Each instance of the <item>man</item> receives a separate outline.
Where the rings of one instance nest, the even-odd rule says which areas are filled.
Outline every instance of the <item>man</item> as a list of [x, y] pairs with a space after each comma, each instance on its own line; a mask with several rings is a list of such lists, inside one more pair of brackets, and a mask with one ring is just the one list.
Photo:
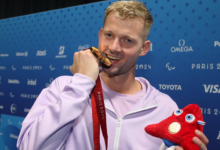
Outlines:
[[[169, 96], [160, 92], [150, 85], [150, 84], [145, 78], [135, 78], [135, 65], [139, 56], [144, 56], [149, 51], [150, 45], [150, 41], [145, 41], [148, 35], [153, 21], [150, 13], [142, 3], [135, 1], [120, 1], [112, 4], [105, 13], [104, 27], [99, 30], [99, 49], [103, 56], [111, 60], [112, 64], [109, 68], [102, 64], [103, 71], [99, 74], [99, 67], [100, 63], [90, 50], [81, 51], [74, 54], [74, 62], [70, 69], [74, 76], [63, 76], [56, 79], [48, 88], [44, 89], [37, 99], [23, 123], [17, 144], [18, 148], [22, 150], [48, 150], [63, 149], [70, 150], [74, 149], [85, 150], [93, 150], [93, 132], [90, 94], [98, 77], [100, 75], [105, 101], [108, 137], [108, 150], [158, 150], [163, 140], [153, 137], [144, 132], [144, 127], [150, 124], [157, 123], [171, 115], [177, 107], [175, 103]], [[201, 140], [197, 139], [193, 139], [195, 143], [199, 146], [201, 150], [206, 150], [207, 139], [203, 133], [198, 134]], [[106, 149], [105, 148], [104, 140], [101, 135], [100, 146], [102, 150]], [[181, 149], [179, 146], [175, 149]]]

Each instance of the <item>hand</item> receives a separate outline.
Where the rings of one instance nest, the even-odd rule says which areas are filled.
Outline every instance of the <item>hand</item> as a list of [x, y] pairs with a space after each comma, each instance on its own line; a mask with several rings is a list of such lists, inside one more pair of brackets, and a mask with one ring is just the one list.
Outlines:
[[74, 56], [73, 60], [74, 60], [73, 64], [70, 68], [70, 70], [72, 74], [79, 73], [89, 77], [95, 81], [95, 83], [98, 77], [99, 71], [99, 63], [98, 59], [94, 56], [90, 50], [89, 49], [87, 50], [76, 52], [75, 51]]
[[[197, 145], [199, 146], [200, 150], [207, 150], [207, 147], [206, 147], [209, 142], [208, 138], [204, 135], [204, 133], [198, 130], [195, 130], [195, 134], [199, 137], [193, 137], [192, 141]], [[176, 145], [175, 150], [183, 150], [183, 148], [179, 146], [177, 146]]]

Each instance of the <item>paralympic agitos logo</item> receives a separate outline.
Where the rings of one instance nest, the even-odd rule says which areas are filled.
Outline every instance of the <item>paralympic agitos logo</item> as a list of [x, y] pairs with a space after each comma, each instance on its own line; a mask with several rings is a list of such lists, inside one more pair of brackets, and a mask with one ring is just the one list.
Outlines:
[[16, 104], [12, 104], [10, 108], [10, 110], [12, 114], [16, 113], [17, 108]]

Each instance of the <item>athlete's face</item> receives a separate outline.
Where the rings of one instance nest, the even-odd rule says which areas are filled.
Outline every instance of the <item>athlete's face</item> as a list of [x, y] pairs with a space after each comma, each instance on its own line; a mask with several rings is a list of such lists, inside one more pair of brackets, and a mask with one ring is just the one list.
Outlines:
[[115, 76], [132, 72], [136, 71], [135, 70], [135, 65], [137, 60], [139, 56], [143, 56], [144, 55], [148, 52], [150, 45], [150, 41], [143, 41], [143, 34], [144, 22], [142, 18], [138, 17], [133, 19], [129, 19], [123, 20], [116, 16], [115, 17], [115, 12], [111, 12], [106, 19], [104, 27], [99, 31], [99, 49], [103, 55], [104, 55], [108, 58], [109, 58], [112, 63], [111, 67], [107, 67], [103, 66], [103, 71], [108, 74], [114, 76]]

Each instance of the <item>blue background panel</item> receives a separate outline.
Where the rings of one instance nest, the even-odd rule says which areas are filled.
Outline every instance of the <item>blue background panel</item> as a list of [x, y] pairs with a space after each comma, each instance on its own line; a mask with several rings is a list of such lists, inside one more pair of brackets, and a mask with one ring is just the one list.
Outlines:
[[[220, 150], [220, 130], [219, 126], [220, 122], [220, 82], [219, 78], [220, 74], [220, 14], [219, 9], [220, 1], [214, 0], [196, 0], [192, 1], [188, 0], [166, 0], [162, 1], [154, 0], [150, 1], [142, 0], [152, 14], [154, 21], [148, 38], [151, 42], [151, 49], [147, 55], [139, 58], [136, 67], [136, 76], [142, 76], [149, 80], [151, 84], [162, 92], [166, 93], [174, 99], [180, 108], [192, 103], [196, 103], [200, 106], [203, 113], [206, 124], [204, 131], [210, 141], [207, 149]], [[0, 114], [14, 116], [25, 117], [42, 89], [47, 87], [57, 77], [63, 75], [71, 75], [69, 68], [72, 65], [74, 52], [93, 46], [98, 46], [98, 32], [103, 25], [104, 13], [105, 9], [114, 1], [106, 1], [61, 9], [6, 19], [0, 20]], [[9, 125], [8, 129], [17, 132], [18, 127], [15, 129]], [[0, 148], [5, 143], [0, 140]], [[3, 123], [3, 118], [1, 118], [1, 130]]]
[[24, 119], [23, 117], [12, 116], [10, 115], [1, 114], [1, 119], [0, 142], [0, 149], [3, 150], [16, 150], [16, 144], [21, 127], [22, 123]]

